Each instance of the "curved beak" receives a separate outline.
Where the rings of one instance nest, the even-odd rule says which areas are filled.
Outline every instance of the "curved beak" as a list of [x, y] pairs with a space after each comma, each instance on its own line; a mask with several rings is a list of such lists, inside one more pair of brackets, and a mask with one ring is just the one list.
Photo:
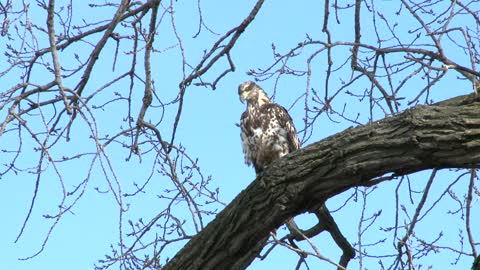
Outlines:
[[240, 100], [242, 104], [244, 103], [248, 96], [248, 93], [246, 92], [242, 92], [240, 95]]

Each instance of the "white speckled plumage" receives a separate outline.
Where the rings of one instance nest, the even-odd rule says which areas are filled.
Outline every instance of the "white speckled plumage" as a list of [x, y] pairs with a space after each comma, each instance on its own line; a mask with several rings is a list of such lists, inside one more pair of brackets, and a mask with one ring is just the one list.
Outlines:
[[257, 173], [263, 171], [271, 162], [292, 152], [300, 148], [300, 143], [293, 122], [286, 109], [279, 105], [272, 102], [261, 88], [255, 83], [251, 81], [246, 81], [240, 85], [238, 91], [241, 101], [247, 101], [247, 110], [242, 114], [240, 122], [242, 144], [245, 157], [245, 162], [249, 165], [253, 165]]

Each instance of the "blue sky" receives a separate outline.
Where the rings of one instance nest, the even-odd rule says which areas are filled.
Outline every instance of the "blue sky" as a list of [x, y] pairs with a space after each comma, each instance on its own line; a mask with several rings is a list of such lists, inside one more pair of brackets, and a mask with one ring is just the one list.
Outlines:
[[[52, 220], [43, 218], [45, 214], [54, 215], [61, 200], [62, 184], [70, 191], [88, 176], [88, 158], [59, 166], [65, 177], [61, 182], [50, 165], [44, 173], [33, 213], [21, 238], [14, 243], [29, 207], [35, 184], [35, 175], [27, 173], [10, 173], [0, 177], [0, 213], [4, 217], [0, 229], [0, 258], [5, 269], [78, 269], [89, 269], [115, 246], [119, 238], [119, 209], [112, 192], [106, 192], [116, 176], [123, 193], [134, 192], [133, 183], [143, 183], [150, 173], [153, 155], [143, 155], [141, 162], [136, 156], [126, 163], [129, 152], [115, 144], [109, 151], [115, 176], [108, 172], [108, 182], [99, 163], [93, 167], [91, 180], [85, 190], [85, 194], [72, 210], [64, 215], [51, 234], [43, 252], [31, 260], [24, 261], [17, 259], [31, 256], [39, 250], [52, 224]], [[237, 124], [245, 106], [239, 102], [237, 91], [238, 84], [252, 78], [245, 74], [250, 69], [268, 67], [272, 62], [272, 42], [282, 54], [308, 37], [324, 40], [326, 36], [321, 33], [323, 3], [308, 1], [301, 4], [266, 1], [254, 22], [250, 25], [232, 50], [232, 58], [236, 66], [236, 71], [227, 75], [218, 85], [215, 91], [202, 87], [188, 87], [184, 108], [176, 139], [198, 163], [204, 175], [212, 177], [211, 189], [219, 188], [221, 201], [228, 203], [255, 178], [254, 170], [244, 164]], [[160, 51], [152, 55], [156, 94], [166, 101], [175, 97], [181, 77], [181, 58], [172, 30], [166, 14], [159, 28], [155, 46]], [[205, 30], [196, 38], [192, 38], [198, 28], [198, 16], [196, 4], [179, 0], [175, 5], [178, 31], [182, 36], [188, 63], [194, 66], [218, 37]], [[222, 34], [240, 23], [254, 5], [255, 1], [202, 1], [202, 11], [205, 22], [214, 32]], [[427, 239], [435, 239], [441, 230], [445, 235], [444, 243], [458, 242], [459, 228], [463, 228], [457, 215], [446, 214], [458, 208], [452, 200], [444, 200], [417, 227]], [[156, 197], [171, 184], [157, 173], [148, 184], [148, 192], [135, 197], [124, 199], [129, 208], [123, 217], [125, 225], [127, 220], [150, 219], [163, 209], [165, 202]], [[123, 52], [130, 50], [128, 43], [121, 43], [116, 69], [112, 72], [112, 62], [115, 43], [110, 40], [90, 78], [86, 93], [97, 88], [127, 70], [132, 56]], [[290, 112], [299, 130], [303, 129], [304, 101], [293, 103], [305, 91], [306, 77], [283, 76], [278, 82], [275, 100], [289, 109], [294, 104]], [[395, 207], [395, 190], [398, 180], [378, 186], [368, 198], [365, 216], [369, 216], [381, 210], [379, 226], [391, 226]], [[338, 224], [351, 243], [357, 241], [358, 222], [364, 201], [359, 197], [357, 201], [349, 200], [345, 208], [333, 213]], [[122, 119], [125, 115], [125, 103], [118, 103], [95, 111], [99, 134], [104, 135], [125, 124]], [[309, 144], [355, 125], [336, 116], [322, 114], [313, 129], [313, 134], [305, 144]], [[80, 121], [74, 126], [72, 140], [58, 147], [57, 158], [74, 154], [79, 149], [95, 149], [84, 121]], [[255, 261], [249, 269], [294, 269], [298, 256], [284, 249], [276, 249], [265, 262]], [[452, 79], [439, 82], [431, 92], [431, 97], [437, 101], [470, 92], [468, 83], [455, 80], [456, 73], [449, 73]], [[347, 95], [340, 95], [332, 105], [339, 112], [346, 104], [348, 117], [354, 118], [360, 113], [359, 121], [365, 124], [368, 120], [367, 106], [358, 99]], [[73, 20], [79, 24], [81, 19], [108, 18], [110, 14], [97, 11], [75, 1]], [[312, 66], [314, 74], [310, 85], [321, 92], [326, 73], [325, 56], [321, 54]], [[323, 254], [337, 262], [341, 254], [328, 235], [321, 235], [314, 240]], [[338, 40], [352, 40], [353, 28], [348, 22], [353, 21], [353, 12], [345, 11], [340, 18], [342, 25], [332, 35]], [[31, 151], [35, 144], [27, 136], [23, 136], [23, 148], [30, 153], [20, 156], [25, 168], [36, 165], [39, 153]], [[61, 52], [61, 61], [68, 67], [77, 66], [72, 53], [85, 54], [91, 49], [87, 43]], [[410, 187], [418, 192], [413, 199], [417, 203], [430, 172], [421, 172], [410, 177]], [[441, 177], [437, 179], [432, 198], [438, 197], [459, 173], [443, 172]], [[91, 104], [100, 105], [117, 91], [124, 94], [128, 91], [128, 79], [114, 85]], [[444, 250], [424, 262], [447, 265], [455, 261], [456, 255], [446, 255]], [[412, 18], [395, 18], [390, 7], [393, 1], [379, 1], [376, 7], [400, 22], [399, 29], [408, 27], [401, 23]], [[328, 201], [327, 205], [332, 211], [341, 206], [354, 191], [350, 190]], [[8, 149], [17, 144], [15, 133], [8, 133], [0, 138], [0, 149]], [[223, 59], [203, 77], [205, 81], [213, 80], [227, 65]], [[173, 108], [166, 111], [160, 129], [168, 134], [175, 112]], [[9, 88], [18, 83], [18, 72], [0, 78], [0, 82]], [[32, 3], [31, 20], [44, 23], [45, 14]], [[143, 93], [142, 85], [137, 82], [134, 95], [134, 106], [138, 111]], [[161, 117], [160, 109], [150, 108], [145, 118], [155, 124]], [[380, 241], [389, 235], [372, 230], [366, 236], [367, 241]], [[311, 268], [334, 269], [331, 265], [310, 257]], [[350, 74], [344, 72], [331, 78], [332, 89], [341, 84], [341, 78], [349, 78]], [[349, 49], [336, 51], [337, 67], [348, 57]], [[355, 93], [361, 93], [371, 85], [364, 81], [348, 89]], [[35, 82], [44, 83], [52, 79], [46, 73], [33, 73]], [[275, 79], [259, 83], [269, 94], [273, 93]], [[466, 57], [449, 43], [452, 58], [464, 61]], [[377, 258], [364, 261], [365, 268], [378, 269]], [[45, 35], [40, 34], [36, 37], [42, 49], [49, 43]], [[292, 65], [304, 69], [306, 56], [293, 61]], [[468, 259], [459, 261], [458, 269], [467, 269], [472, 262]], [[306, 215], [298, 218], [306, 228], [313, 218]], [[458, 195], [467, 187], [468, 176], [460, 181]], [[172, 246], [167, 252], [171, 257], [181, 244]], [[377, 108], [374, 116], [376, 120], [386, 116]], [[392, 239], [388, 239], [379, 249], [392, 247]], [[74, 88], [75, 77], [71, 80], [65, 79], [65, 85]], [[7, 67], [2, 54], [0, 58], [2, 71]], [[401, 184], [399, 191], [407, 192], [408, 184]], [[409, 208], [416, 208], [407, 198], [403, 198]], [[1, 165], [8, 162], [8, 155], [0, 158]], [[412, 83], [413, 88], [425, 83], [418, 80]], [[416, 93], [414, 88], [406, 97], [411, 99]], [[352, 262], [353, 269], [358, 269], [358, 262]], [[2, 121], [7, 113], [0, 111]], [[375, 39], [367, 33], [365, 39]], [[142, 65], [136, 71], [142, 75]], [[124, 225], [124, 234], [130, 230]], [[221, 204], [211, 207], [221, 209]], [[408, 107], [404, 101], [402, 109]], [[333, 19], [330, 25], [337, 25]]]

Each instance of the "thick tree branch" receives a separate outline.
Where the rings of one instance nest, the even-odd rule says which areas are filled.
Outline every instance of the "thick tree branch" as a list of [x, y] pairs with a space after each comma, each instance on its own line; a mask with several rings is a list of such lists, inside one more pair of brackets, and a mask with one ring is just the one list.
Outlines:
[[480, 118], [478, 114], [479, 103], [471, 96], [462, 96], [431, 106], [416, 106], [396, 116], [378, 121], [368, 125], [349, 129], [311, 145], [273, 163], [269, 168], [244, 190], [201, 232], [196, 235], [163, 269], [243, 269], [256, 257], [251, 247], [257, 247], [268, 235], [271, 230], [279, 226], [288, 218], [313, 209], [326, 200], [352, 187], [363, 185], [371, 179], [390, 173], [402, 175], [428, 169], [478, 167], [480, 160]]
[[296, 247], [294, 240], [298, 241], [302, 241], [316, 236], [325, 231], [329, 232], [332, 238], [340, 249], [342, 249], [343, 253], [338, 264], [344, 268], [336, 268], [339, 269], [344, 269], [348, 266], [349, 261], [355, 257], [355, 251], [351, 245], [345, 237], [340, 230], [333, 217], [328, 209], [325, 204], [324, 204], [319, 207], [313, 211], [316, 216], [319, 222], [312, 227], [306, 230], [300, 229], [297, 225], [292, 218], [293, 224], [287, 221], [286, 225], [291, 233], [284, 237], [290, 242], [292, 246]]

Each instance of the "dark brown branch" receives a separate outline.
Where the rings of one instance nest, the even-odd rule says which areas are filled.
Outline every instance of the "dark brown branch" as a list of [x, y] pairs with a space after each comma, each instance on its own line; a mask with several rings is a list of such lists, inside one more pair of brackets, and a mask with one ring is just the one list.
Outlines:
[[[175, 269], [243, 269], [256, 257], [252, 252], [252, 247], [257, 247], [268, 235], [270, 231], [279, 226], [288, 218], [313, 209], [330, 198], [352, 187], [359, 186], [372, 179], [390, 173], [397, 175], [403, 175], [427, 169], [458, 168], [468, 168], [479, 167], [480, 159], [480, 119], [478, 115], [478, 102], [471, 96], [462, 96], [431, 106], [416, 106], [394, 117], [384, 119], [368, 125], [352, 128], [313, 144], [273, 163], [270, 167], [242, 192], [201, 232], [197, 235], [165, 266], [164, 270]], [[236, 263], [243, 260], [242, 266]]]
[[[471, 172], [468, 190], [466, 201], [466, 221], [465, 219], [467, 233], [468, 237], [468, 240], [472, 249], [472, 255], [475, 257], [479, 256], [478, 255], [476, 250], [475, 243], [471, 229], [471, 207], [472, 195], [474, 183], [474, 181], [476, 177], [476, 171], [472, 168]], [[476, 226], [478, 225], [473, 225]]]
[[321, 206], [316, 212], [317, 216], [322, 223], [326, 230], [328, 231], [338, 247], [340, 247], [343, 253], [340, 259], [339, 264], [345, 268], [347, 268], [349, 261], [355, 257], [355, 251], [351, 245], [341, 232], [338, 226], [328, 210], [325, 205]]
[[343, 253], [338, 264], [344, 268], [347, 268], [349, 261], [355, 257], [355, 251], [348, 241], [342, 233], [339, 228], [330, 212], [324, 203], [323, 205], [314, 210], [313, 212], [316, 216], [319, 222], [307, 230], [301, 230], [297, 225], [292, 219], [293, 222], [287, 222], [286, 224], [289, 229], [291, 233], [286, 236], [292, 246], [297, 247], [293, 241], [302, 241], [306, 239], [314, 237], [325, 231], [329, 232], [332, 238]]
[[476, 257], [472, 266], [472, 270], [480, 270], [480, 255]]

